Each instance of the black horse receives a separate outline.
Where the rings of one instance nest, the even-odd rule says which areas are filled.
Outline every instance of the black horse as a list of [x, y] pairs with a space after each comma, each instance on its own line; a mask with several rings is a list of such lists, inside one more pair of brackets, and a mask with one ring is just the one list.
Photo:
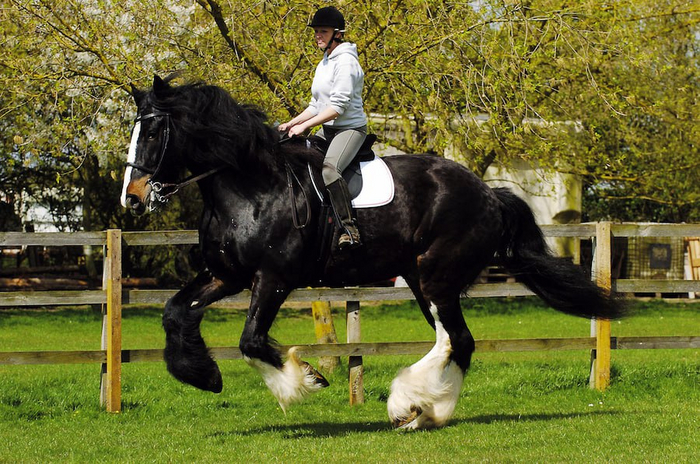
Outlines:
[[[284, 362], [268, 333], [282, 303], [293, 289], [308, 286], [341, 286], [371, 283], [403, 275], [429, 324], [436, 330], [436, 345], [423, 359], [401, 372], [393, 382], [387, 409], [395, 427], [426, 428], [445, 425], [454, 410], [475, 345], [460, 308], [460, 295], [495, 258], [556, 310], [583, 317], [615, 318], [621, 315], [619, 304], [591, 282], [576, 266], [552, 256], [527, 204], [506, 189], [492, 189], [462, 165], [433, 155], [403, 155], [383, 158], [395, 180], [395, 199], [385, 206], [356, 211], [364, 245], [354, 250], [336, 250], [337, 239], [327, 240], [329, 251], [319, 250], [324, 235], [318, 221], [325, 221], [323, 203], [312, 195], [310, 170], [319, 176], [323, 154], [295, 140], [282, 144], [276, 130], [265, 123], [267, 117], [256, 108], [237, 104], [222, 88], [198, 83], [176, 86], [156, 76], [151, 91], [133, 91], [138, 110], [128, 159], [122, 202], [131, 212], [141, 214], [189, 183], [198, 183], [204, 202], [198, 237], [207, 268], [167, 302], [162, 320], [166, 334], [165, 363], [173, 376], [200, 389], [221, 392], [223, 382], [217, 365], [210, 355], [199, 330], [205, 306], [247, 288], [253, 292], [239, 347], [248, 363], [258, 369], [282, 408], [327, 385], [319, 374], [292, 351]], [[189, 171], [191, 177], [180, 181], [183, 171]]]

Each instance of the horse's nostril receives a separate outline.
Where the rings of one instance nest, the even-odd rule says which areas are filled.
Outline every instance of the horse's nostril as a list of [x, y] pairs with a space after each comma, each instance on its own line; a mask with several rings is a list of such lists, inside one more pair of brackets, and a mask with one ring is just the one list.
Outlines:
[[142, 215], [145, 211], [145, 206], [140, 200], [137, 195], [127, 195], [125, 200], [126, 208], [131, 211], [132, 214], [137, 215]]
[[132, 194], [126, 196], [126, 201], [125, 201], [127, 208], [134, 208], [137, 204], [138, 206], [139, 201], [138, 197]]

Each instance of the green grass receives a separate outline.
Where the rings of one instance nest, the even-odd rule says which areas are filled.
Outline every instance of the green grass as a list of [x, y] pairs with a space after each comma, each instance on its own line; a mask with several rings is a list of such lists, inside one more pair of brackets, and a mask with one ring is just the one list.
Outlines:
[[[589, 357], [588, 352], [476, 353], [451, 424], [442, 430], [404, 434], [391, 429], [385, 411], [390, 382], [398, 370], [419, 357], [365, 357], [365, 405], [348, 406], [347, 364], [328, 376], [332, 386], [283, 414], [257, 374], [242, 361], [221, 361], [225, 390], [218, 395], [199, 391], [172, 379], [161, 362], [123, 365], [123, 412], [115, 415], [102, 412], [98, 405], [99, 373], [98, 365], [0, 366], [0, 462], [441, 462], [698, 462], [700, 458], [700, 350], [613, 351], [613, 385], [603, 394], [587, 387]], [[84, 309], [0, 311], [0, 351], [99, 349], [100, 314]], [[478, 300], [464, 313], [476, 338], [511, 338], [588, 336], [589, 322], [558, 314], [530, 300]], [[613, 325], [613, 335], [698, 335], [700, 329], [699, 305], [643, 303], [635, 316]], [[427, 340], [433, 335], [415, 306], [407, 304], [362, 308], [363, 341]], [[123, 321], [124, 348], [155, 348], [163, 345], [159, 308], [126, 308]], [[244, 319], [243, 311], [215, 307], [205, 317], [202, 330], [211, 347], [236, 345]], [[283, 309], [272, 333], [282, 344], [313, 342], [313, 324], [309, 310]], [[342, 310], [333, 310], [339, 339], [345, 339]]]

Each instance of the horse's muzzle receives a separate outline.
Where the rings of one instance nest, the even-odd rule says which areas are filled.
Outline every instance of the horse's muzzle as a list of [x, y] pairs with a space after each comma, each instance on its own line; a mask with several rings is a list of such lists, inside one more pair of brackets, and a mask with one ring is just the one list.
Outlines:
[[135, 216], [140, 216], [144, 214], [147, 210], [147, 206], [145, 202], [140, 200], [140, 198], [136, 195], [131, 194], [126, 196], [126, 208]]
[[137, 179], [129, 183], [126, 189], [126, 192], [124, 205], [133, 215], [138, 216], [142, 215], [149, 210], [149, 204], [151, 200], [152, 187], [148, 181], [150, 176]]

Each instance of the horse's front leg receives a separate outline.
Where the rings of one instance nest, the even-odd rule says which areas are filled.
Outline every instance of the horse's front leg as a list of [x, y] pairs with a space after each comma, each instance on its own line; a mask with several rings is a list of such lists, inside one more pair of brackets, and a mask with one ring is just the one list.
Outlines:
[[326, 379], [307, 363], [301, 360], [293, 347], [287, 354], [287, 361], [283, 363], [281, 354], [273, 345], [268, 333], [281, 305], [292, 289], [280, 284], [280, 280], [257, 277], [253, 285], [251, 302], [244, 329], [239, 344], [240, 349], [247, 363], [259, 371], [268, 387], [284, 411], [292, 403], [300, 401], [310, 394], [328, 386]]
[[206, 306], [226, 296], [239, 291], [243, 288], [232, 288], [213, 276], [209, 271], [203, 271], [191, 282], [171, 298], [166, 304], [163, 316], [163, 324], [166, 334], [166, 344], [164, 355], [168, 371], [177, 379], [201, 389], [218, 393], [222, 391], [222, 379], [218, 366], [212, 358], [200, 333], [200, 325]]

